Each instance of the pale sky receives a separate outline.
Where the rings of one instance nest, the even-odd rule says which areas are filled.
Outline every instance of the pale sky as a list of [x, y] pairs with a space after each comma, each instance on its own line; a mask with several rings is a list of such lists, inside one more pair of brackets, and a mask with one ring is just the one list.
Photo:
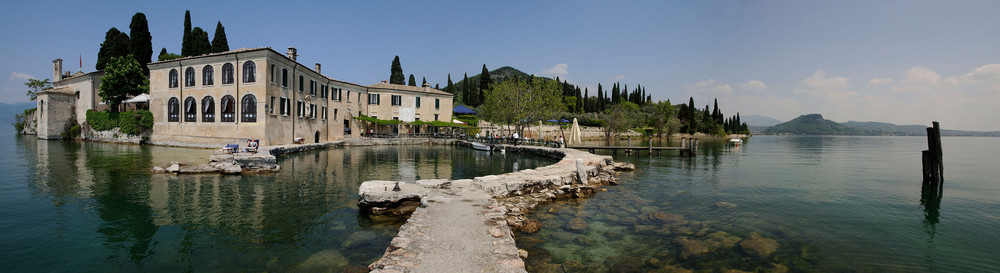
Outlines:
[[900, 124], [927, 124], [937, 119], [945, 129], [1000, 130], [1000, 9], [1000, 1], [442, 1], [428, 3], [409, 1], [353, 1], [325, 3], [290, 1], [189, 2], [185, 1], [156, 2], [134, 1], [90, 3], [83, 1], [8, 1], [0, 4], [0, 77], [0, 103], [27, 101], [23, 84], [27, 78], [51, 78], [51, 60], [64, 58], [64, 69], [76, 71], [82, 54], [84, 72], [93, 71], [97, 52], [107, 30], [113, 26], [127, 33], [130, 18], [136, 11], [147, 14], [156, 55], [162, 47], [179, 54], [185, 8], [191, 10], [193, 24], [214, 33], [216, 21], [223, 21], [231, 48], [270, 47], [281, 53], [289, 46], [297, 47], [303, 64], [323, 63], [323, 73], [335, 78], [366, 85], [388, 79], [392, 58], [399, 54], [404, 72], [443, 86], [449, 72], [455, 82], [465, 73], [478, 74], [484, 62], [490, 70], [508, 65], [536, 75], [565, 78], [595, 94], [598, 82], [608, 88], [615, 80], [632, 87], [641, 83], [655, 100], [686, 102], [690, 96], [702, 107], [717, 97], [724, 114], [758, 114], [786, 121], [803, 114], [819, 113], [834, 121], [879, 121]]

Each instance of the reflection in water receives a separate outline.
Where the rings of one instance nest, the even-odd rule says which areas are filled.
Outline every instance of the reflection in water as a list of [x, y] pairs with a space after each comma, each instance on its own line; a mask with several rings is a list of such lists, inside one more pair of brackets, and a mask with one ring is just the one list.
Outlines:
[[929, 237], [928, 242], [933, 244], [933, 240], [936, 233], [936, 225], [939, 221], [939, 210], [943, 194], [943, 189], [936, 183], [925, 183], [922, 187], [920, 203], [924, 208], [924, 217], [923, 224], [925, 231]]
[[[42, 257], [46, 260], [60, 260], [58, 264], [39, 263], [36, 259], [19, 259], [9, 269], [13, 272], [64, 271], [59, 265], [119, 271], [307, 271], [318, 269], [339, 271], [350, 266], [365, 266], [380, 256], [404, 219], [361, 214], [357, 207], [357, 188], [363, 181], [378, 180], [456, 179], [508, 172], [515, 168], [534, 168], [554, 163], [553, 159], [514, 154], [491, 154], [453, 146], [393, 146], [353, 147], [292, 155], [280, 158], [281, 173], [259, 175], [188, 175], [150, 174], [149, 167], [180, 159], [196, 165], [211, 151], [173, 148], [62, 141], [18, 140], [22, 145], [37, 144], [32, 150], [22, 151], [36, 161], [30, 167], [30, 179], [24, 184], [35, 195], [50, 204], [40, 209], [53, 211], [52, 216], [29, 215], [19, 221], [48, 221], [45, 217], [56, 217], [56, 225], [49, 227], [14, 227], [15, 232], [40, 235], [14, 256]], [[52, 249], [54, 244], [63, 244], [60, 249]]]

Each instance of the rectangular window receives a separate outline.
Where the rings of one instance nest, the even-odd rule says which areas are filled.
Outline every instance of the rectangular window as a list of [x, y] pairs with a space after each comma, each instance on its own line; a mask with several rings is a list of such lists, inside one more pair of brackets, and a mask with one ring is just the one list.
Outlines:
[[300, 101], [297, 101], [297, 116], [299, 117], [303, 117], [304, 115], [305, 110], [304, 107], [304, 102]]
[[280, 99], [280, 109], [279, 113], [282, 115], [286, 115], [287, 107], [286, 108], [287, 99], [283, 97], [281, 98]]
[[333, 119], [337, 119], [338, 113], [338, 109], [334, 109], [334, 115]]
[[397, 106], [401, 105], [401, 96], [399, 95], [391, 95], [391, 105], [393, 106]]
[[282, 81], [282, 87], [288, 88], [288, 73], [287, 69], [283, 68], [282, 71], [282, 78], [281, 83]]
[[434, 114], [434, 120], [437, 121], [439, 120], [439, 114]]
[[312, 95], [316, 95], [316, 85], [314, 80], [310, 80], [310, 94]]
[[416, 108], [420, 108], [420, 97], [418, 96], [419, 97], [415, 97], [415, 106]]
[[320, 97], [322, 98], [326, 98], [326, 89], [327, 89], [326, 85], [321, 85], [320, 92]]
[[276, 98], [275, 96], [271, 96], [270, 101], [270, 107], [269, 112], [270, 114], [274, 114], [275, 102]]
[[321, 113], [321, 116], [323, 120], [326, 120], [327, 118], [327, 107], [324, 106], [320, 108], [322, 109]]
[[276, 66], [274, 65], [270, 65], [270, 74], [269, 72], [270, 78], [270, 82], [272, 83], [276, 83], [276, 76], [275, 78], [276, 70]]
[[284, 115], [286, 116], [290, 116], [291, 114], [291, 108], [290, 99], [286, 98], [285, 99], [285, 108], [284, 106], [285, 111]]
[[300, 93], [304, 92], [304, 78], [303, 76], [299, 76], [298, 86], [299, 90]]
[[316, 119], [317, 115], [316, 106], [315, 104], [310, 104], [309, 109], [309, 117], [313, 119]]
[[435, 99], [435, 109], [440, 109], [440, 99]]

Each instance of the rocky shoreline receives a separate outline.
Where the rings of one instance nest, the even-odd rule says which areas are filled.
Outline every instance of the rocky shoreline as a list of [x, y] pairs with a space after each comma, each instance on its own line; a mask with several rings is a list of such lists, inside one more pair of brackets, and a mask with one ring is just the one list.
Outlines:
[[[525, 272], [523, 259], [531, 254], [515, 246], [512, 230], [535, 231], [541, 228], [539, 222], [526, 217], [540, 204], [566, 198], [583, 198], [600, 191], [603, 186], [616, 184], [618, 171], [635, 170], [632, 164], [614, 162], [610, 156], [600, 156], [577, 150], [526, 146], [505, 146], [506, 151], [528, 153], [561, 158], [557, 163], [531, 170], [459, 180], [422, 180], [410, 183], [398, 181], [399, 191], [394, 191], [397, 181], [365, 181], [359, 189], [359, 206], [371, 214], [410, 215], [381, 258], [368, 267], [374, 272], [431, 272], [456, 266], [467, 270], [478, 271]], [[440, 261], [434, 257], [444, 256], [448, 248], [442, 249], [438, 243], [443, 240], [458, 240], [460, 244], [451, 244], [480, 251], [468, 261], [457, 259]], [[472, 232], [458, 232], [469, 238], [454, 238], [454, 232], [441, 234], [440, 230], [450, 230], [454, 225], [463, 226]], [[471, 145], [463, 141], [455, 141], [456, 145]], [[477, 248], [480, 243], [489, 243], [487, 247]], [[460, 213], [462, 219], [454, 219]]]

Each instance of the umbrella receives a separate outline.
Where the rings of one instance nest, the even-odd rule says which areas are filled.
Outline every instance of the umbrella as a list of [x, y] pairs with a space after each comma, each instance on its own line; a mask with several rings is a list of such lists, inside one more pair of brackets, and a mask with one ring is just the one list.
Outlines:
[[470, 109], [462, 105], [458, 105], [460, 106], [456, 106], [453, 110], [453, 113], [460, 114], [476, 114], [477, 112]]

